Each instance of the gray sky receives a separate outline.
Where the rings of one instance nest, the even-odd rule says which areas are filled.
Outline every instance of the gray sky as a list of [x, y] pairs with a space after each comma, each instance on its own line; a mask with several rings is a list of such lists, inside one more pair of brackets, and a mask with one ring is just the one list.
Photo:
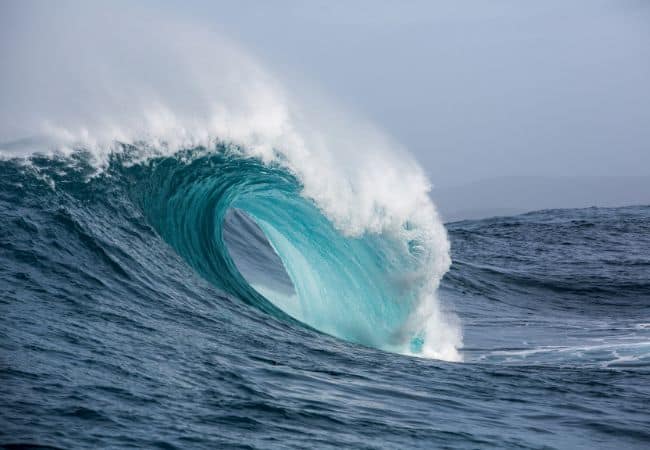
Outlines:
[[186, 1], [151, 2], [156, 7], [209, 25], [238, 41], [287, 79], [307, 80], [375, 122], [408, 147], [424, 165], [436, 186], [454, 185], [488, 177], [510, 175], [650, 175], [650, 2], [641, 0], [449, 1], [238, 1], [234, 2]]
[[[285, 85], [314, 85], [351, 110], [369, 118], [404, 145], [419, 159], [436, 187], [452, 186], [492, 177], [516, 175], [559, 176], [650, 175], [650, 2], [643, 0], [561, 0], [527, 1], [513, 0], [455, 1], [255, 1], [145, 0], [141, 8], [218, 31], [239, 43], [278, 74]], [[24, 25], [10, 22], [8, 13], [0, 24], [5, 29]], [[129, 15], [133, 7], [125, 1], [119, 13]], [[32, 39], [50, 39], [34, 27]]]

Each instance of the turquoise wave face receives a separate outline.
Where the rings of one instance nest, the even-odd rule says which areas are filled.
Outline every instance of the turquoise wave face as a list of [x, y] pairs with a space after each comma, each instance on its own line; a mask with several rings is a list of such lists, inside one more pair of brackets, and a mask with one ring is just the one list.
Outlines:
[[[417, 260], [417, 246], [412, 242], [406, 252], [403, 243], [388, 234], [366, 234], [360, 237], [350, 237], [335, 228], [312, 201], [301, 196], [301, 185], [295, 177], [283, 168], [263, 164], [257, 160], [243, 157], [237, 152], [222, 149], [219, 153], [206, 154], [198, 150], [186, 151], [171, 157], [151, 159], [146, 162], [121, 169], [128, 178], [132, 197], [138, 202], [150, 222], [158, 232], [188, 263], [213, 284], [252, 305], [282, 319], [295, 320], [323, 332], [357, 343], [394, 351], [417, 351], [422, 339], [417, 330], [409, 330], [406, 324], [416, 305], [412, 279], [407, 289], [398, 275], [414, 270]], [[223, 236], [224, 219], [232, 208], [245, 212], [261, 229], [281, 260], [294, 288], [295, 293], [280, 292], [262, 285], [254, 285], [241, 274], [230, 253]]]

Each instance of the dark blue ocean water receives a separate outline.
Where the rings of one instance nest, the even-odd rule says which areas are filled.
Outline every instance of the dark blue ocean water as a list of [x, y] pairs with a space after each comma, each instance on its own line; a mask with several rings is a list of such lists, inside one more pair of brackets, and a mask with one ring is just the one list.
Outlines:
[[[241, 277], [290, 296], [294, 289], [280, 262], [254, 221], [226, 201], [241, 180], [252, 190], [272, 179], [276, 190], [293, 191], [291, 176], [262, 170], [256, 163], [206, 158], [182, 167], [173, 158], [152, 164], [124, 165], [114, 160], [110, 169], [98, 175], [81, 157], [66, 160], [47, 158], [0, 162], [0, 443], [11, 449], [41, 445], [62, 448], [642, 448], [650, 446], [650, 207], [540, 211], [520, 216], [448, 224], [453, 264], [439, 291], [445, 306], [460, 317], [464, 336], [462, 364], [405, 356], [347, 342], [315, 331], [284, 315]], [[224, 256], [221, 245], [228, 247], [232, 260]]]

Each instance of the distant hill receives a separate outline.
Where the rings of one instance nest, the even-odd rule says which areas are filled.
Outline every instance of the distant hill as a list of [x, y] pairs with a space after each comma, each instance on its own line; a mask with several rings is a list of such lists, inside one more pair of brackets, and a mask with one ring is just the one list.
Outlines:
[[550, 177], [522, 176], [512, 176], [488, 179], [459, 186], [434, 189], [431, 194], [444, 221], [448, 222], [467, 219], [476, 219], [494, 216], [512, 215], [534, 210], [556, 208], [576, 208], [594, 206], [605, 207], [650, 204], [650, 176]]

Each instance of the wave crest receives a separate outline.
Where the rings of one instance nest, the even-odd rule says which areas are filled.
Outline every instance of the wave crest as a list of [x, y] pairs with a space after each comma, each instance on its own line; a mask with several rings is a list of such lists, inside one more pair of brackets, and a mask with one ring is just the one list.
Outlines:
[[[129, 152], [128, 163], [140, 167], [156, 166], [146, 192], [159, 196], [142, 204], [145, 210], [155, 202], [160, 210], [148, 215], [162, 233], [193, 265], [218, 264], [207, 255], [200, 264], [191, 259], [211, 248], [206, 238], [201, 249], [183, 250], [204, 228], [218, 230], [223, 216], [207, 217], [208, 211], [223, 213], [228, 206], [242, 208], [257, 221], [282, 258], [302, 299], [312, 306], [300, 318], [317, 328], [361, 342], [390, 348], [402, 346], [406, 335], [439, 336], [416, 339], [408, 350], [446, 359], [458, 359], [459, 331], [444, 319], [434, 292], [450, 264], [449, 245], [445, 230], [428, 196], [430, 185], [422, 170], [406, 151], [373, 126], [333, 106], [312, 91], [298, 98], [232, 42], [205, 30], [159, 18], [131, 16], [110, 20], [117, 12], [75, 5], [75, 15], [60, 6], [43, 8], [27, 19], [53, 38], [36, 42], [26, 31], [31, 27], [15, 27], [2, 33], [16, 45], [16, 50], [4, 55], [6, 82], [1, 86], [3, 99], [0, 153], [4, 158], [27, 156], [47, 145], [52, 153], [72, 154], [82, 148], [100, 169], [106, 169], [112, 159]], [[188, 177], [178, 166], [162, 177], [165, 161], [203, 161], [199, 171]], [[375, 322], [385, 315], [392, 324], [375, 338]], [[185, 223], [184, 233], [166, 233], [170, 219]], [[234, 178], [224, 178], [227, 166], [234, 163], [245, 169]], [[327, 298], [335, 307], [318, 309], [316, 298]], [[45, 63], [61, 68], [55, 73], [39, 70]], [[351, 326], [341, 323], [358, 310]], [[191, 185], [170, 185], [180, 177]], [[336, 289], [345, 293], [337, 301], [333, 293]], [[233, 271], [224, 253], [224, 268]], [[184, 222], [191, 213], [198, 222]], [[245, 297], [255, 295], [249, 291], [238, 293]], [[410, 331], [393, 326], [398, 321]]]

